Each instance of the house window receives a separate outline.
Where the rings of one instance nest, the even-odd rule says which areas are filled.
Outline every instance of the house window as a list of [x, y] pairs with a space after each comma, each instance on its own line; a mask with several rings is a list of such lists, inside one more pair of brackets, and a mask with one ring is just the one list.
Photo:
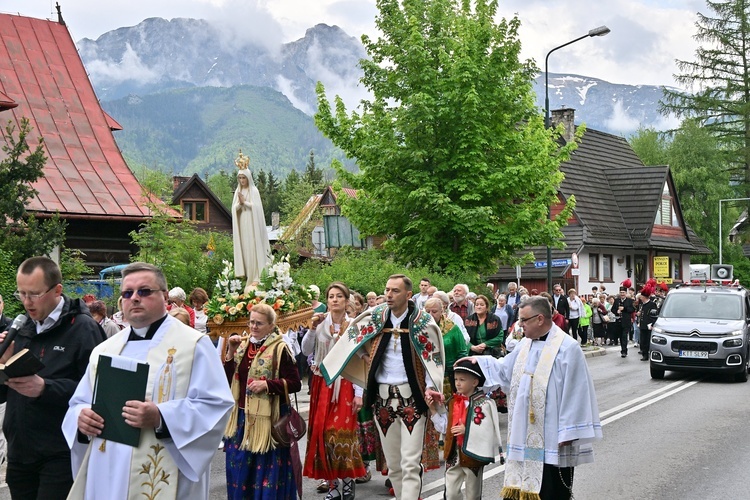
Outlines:
[[613, 255], [602, 255], [602, 281], [607, 281], [611, 282], [613, 279], [612, 269]]
[[655, 220], [656, 225], [679, 227], [679, 222], [676, 213], [674, 209], [673, 200], [668, 187], [667, 183], [665, 183], [659, 207], [658, 208]]
[[599, 281], [599, 254], [589, 254], [589, 281]]
[[678, 256], [678, 258], [671, 258], [670, 260], [672, 264], [672, 278], [676, 280], [680, 280], [682, 279], [681, 268], [681, 260]]
[[202, 201], [195, 200], [191, 201], [182, 201], [183, 218], [198, 222], [207, 222], [208, 219], [207, 214], [207, 201]]

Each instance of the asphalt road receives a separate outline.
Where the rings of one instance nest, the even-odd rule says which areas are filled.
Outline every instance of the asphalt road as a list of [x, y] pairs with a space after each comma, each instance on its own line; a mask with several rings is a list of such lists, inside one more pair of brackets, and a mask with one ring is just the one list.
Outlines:
[[[651, 499], [656, 500], [741, 499], [750, 498], [746, 477], [750, 454], [749, 420], [750, 416], [750, 383], [735, 383], [729, 378], [717, 376], [691, 376], [668, 372], [664, 380], [651, 380], [647, 363], [639, 361], [634, 349], [628, 358], [620, 358], [618, 348], [612, 348], [605, 355], [587, 358], [596, 388], [605, 439], [595, 445], [595, 462], [576, 468], [573, 491], [577, 500], [601, 499], [614, 500]], [[226, 499], [223, 452], [218, 451], [212, 465], [210, 499]], [[484, 499], [497, 499], [502, 486], [504, 466], [492, 465], [485, 468]], [[357, 485], [357, 499], [390, 498], [378, 473], [369, 483]], [[423, 500], [442, 500], [442, 470], [426, 473]], [[303, 499], [322, 500], [324, 495], [315, 492], [316, 481], [303, 479]], [[304, 389], [300, 399], [300, 413], [306, 413], [308, 400]], [[6, 486], [0, 487], [0, 500], [10, 499]]]

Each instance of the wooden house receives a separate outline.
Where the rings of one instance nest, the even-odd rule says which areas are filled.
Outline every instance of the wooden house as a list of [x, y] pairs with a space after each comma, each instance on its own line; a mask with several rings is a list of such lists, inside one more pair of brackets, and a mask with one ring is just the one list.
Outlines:
[[173, 196], [171, 204], [180, 207], [184, 218], [194, 221], [197, 229], [219, 231], [232, 235], [232, 221], [231, 214], [227, 208], [198, 175], [194, 173], [192, 177], [173, 176]]

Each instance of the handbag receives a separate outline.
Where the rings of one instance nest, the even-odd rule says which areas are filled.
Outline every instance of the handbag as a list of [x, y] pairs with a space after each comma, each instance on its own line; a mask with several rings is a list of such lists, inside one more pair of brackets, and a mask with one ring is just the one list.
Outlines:
[[[298, 402], [295, 394], [295, 403], [297, 409], [291, 407], [286, 380], [282, 378], [284, 389], [284, 402], [280, 404], [280, 413], [284, 413], [279, 418], [272, 426], [271, 433], [274, 440], [282, 447], [290, 447], [291, 443], [298, 441], [306, 434], [306, 424], [298, 412]], [[289, 410], [287, 412], [283, 412], [284, 406]]]

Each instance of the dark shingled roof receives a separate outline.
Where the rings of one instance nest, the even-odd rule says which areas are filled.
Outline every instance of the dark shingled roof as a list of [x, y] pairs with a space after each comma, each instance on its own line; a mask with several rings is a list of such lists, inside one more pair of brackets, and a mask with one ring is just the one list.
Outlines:
[[[642, 249], [649, 248], [693, 254], [710, 254], [711, 252], [689, 226], [683, 222], [679, 201], [675, 199], [674, 208], [685, 230], [685, 237], [652, 236], [652, 231], [665, 182], [669, 184], [671, 191], [676, 192], [668, 166], [645, 166], [624, 138], [595, 130], [587, 129], [578, 147], [560, 167], [565, 176], [559, 190], [566, 199], [575, 196], [576, 202], [574, 213], [580, 224], [566, 226], [562, 231], [565, 237], [565, 249], [552, 249], [552, 259], [565, 259], [585, 246], [630, 249]], [[546, 268], [537, 268], [531, 263], [523, 267], [523, 276], [528, 279], [546, 279]], [[488, 279], [504, 279], [515, 276], [514, 270], [503, 265], [498, 272]], [[536, 261], [546, 261], [546, 247], [534, 247], [528, 250], [533, 252]], [[562, 276], [567, 268], [553, 268], [553, 277]]]

